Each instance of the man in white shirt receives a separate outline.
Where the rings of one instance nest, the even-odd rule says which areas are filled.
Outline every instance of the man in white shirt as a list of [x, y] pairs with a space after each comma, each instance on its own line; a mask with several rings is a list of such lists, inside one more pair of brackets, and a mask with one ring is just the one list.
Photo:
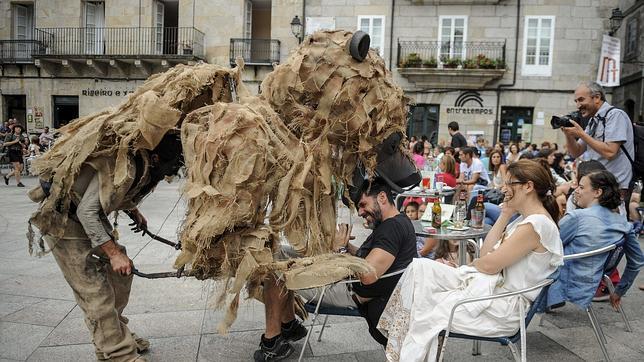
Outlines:
[[39, 140], [42, 147], [47, 148], [49, 147], [50, 143], [54, 139], [53, 135], [50, 131], [49, 127], [44, 127], [44, 130], [39, 137]]
[[485, 188], [490, 182], [489, 175], [482, 162], [480, 159], [474, 157], [474, 149], [467, 147], [460, 150], [459, 154], [461, 162], [460, 165], [460, 174], [457, 180], [457, 185], [467, 187], [468, 192], [469, 191], [473, 190], [475, 186], [479, 185]]

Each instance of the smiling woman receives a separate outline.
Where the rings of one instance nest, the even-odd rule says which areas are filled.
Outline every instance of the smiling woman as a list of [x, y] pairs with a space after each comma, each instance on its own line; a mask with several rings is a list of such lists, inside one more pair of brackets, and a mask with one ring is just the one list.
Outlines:
[[[488, 234], [481, 249], [481, 256], [468, 266], [462, 266], [457, 269], [426, 259], [415, 259], [401, 278], [377, 326], [388, 338], [386, 354], [389, 361], [407, 361], [434, 360], [438, 351], [438, 335], [447, 325], [450, 310], [459, 300], [518, 290], [533, 286], [544, 281], [563, 263], [563, 249], [556, 222], [559, 216], [552, 192], [554, 183], [548, 170], [539, 163], [528, 160], [521, 160], [509, 166], [502, 189], [506, 196], [501, 215]], [[520, 313], [521, 308], [527, 309], [540, 291], [536, 290], [521, 296], [492, 300], [489, 304], [482, 306], [473, 314], [463, 309], [457, 310], [452, 323], [452, 332], [483, 336], [513, 335], [519, 328], [520, 321], [523, 317]], [[515, 212], [520, 215], [515, 221], [509, 222]]]

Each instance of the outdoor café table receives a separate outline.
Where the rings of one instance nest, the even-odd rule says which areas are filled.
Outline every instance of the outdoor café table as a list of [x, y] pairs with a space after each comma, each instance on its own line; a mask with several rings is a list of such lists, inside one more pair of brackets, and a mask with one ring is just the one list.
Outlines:
[[477, 256], [478, 254], [478, 250], [482, 244], [485, 237], [492, 227], [486, 224], [485, 223], [483, 229], [478, 229], [470, 227], [466, 230], [461, 231], [451, 230], [446, 227], [442, 227], [434, 233], [427, 232], [424, 228], [431, 227], [431, 223], [419, 220], [412, 221], [416, 236], [427, 237], [431, 237], [440, 240], [459, 240], [459, 265], [467, 265], [467, 239], [473, 239], [477, 240]]
[[439, 197], [443, 198], [445, 197], [454, 195], [455, 191], [454, 189], [444, 189], [439, 192], [436, 190], [432, 189], [433, 190], [421, 191], [409, 191], [401, 193], [396, 195], [395, 200], [395, 204], [398, 208], [398, 202], [400, 198], [404, 198], [411, 197], [416, 198], [418, 197], [423, 198], [427, 198], [435, 196], [436, 192], [438, 192]]
[[[461, 231], [451, 230], [446, 227], [442, 227], [434, 233], [430, 233], [424, 230], [428, 227], [431, 227], [431, 223], [419, 220], [412, 221], [416, 236], [427, 237], [431, 237], [440, 240], [459, 240], [459, 265], [467, 265], [467, 239], [474, 239], [477, 241], [476, 256], [478, 256], [480, 247], [483, 243], [484, 238], [492, 227], [484, 223], [483, 229], [477, 229], [470, 227], [466, 230]], [[472, 345], [472, 355], [480, 355], [480, 341], [474, 341]]]

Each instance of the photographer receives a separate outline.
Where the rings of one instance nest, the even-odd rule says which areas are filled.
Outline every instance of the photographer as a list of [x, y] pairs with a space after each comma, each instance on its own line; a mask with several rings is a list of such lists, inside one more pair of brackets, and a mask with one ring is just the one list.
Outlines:
[[634, 154], [633, 132], [631, 122], [627, 114], [623, 111], [612, 107], [606, 100], [604, 92], [601, 86], [594, 82], [583, 82], [575, 90], [575, 102], [581, 117], [590, 119], [586, 129], [582, 129], [578, 122], [570, 120], [571, 127], [562, 126], [561, 128], [566, 138], [566, 145], [570, 155], [575, 158], [586, 152], [589, 160], [597, 160], [603, 164], [607, 170], [615, 176], [618, 182], [623, 198], [627, 199], [629, 186], [632, 176], [632, 166], [624, 150], [633, 158]]

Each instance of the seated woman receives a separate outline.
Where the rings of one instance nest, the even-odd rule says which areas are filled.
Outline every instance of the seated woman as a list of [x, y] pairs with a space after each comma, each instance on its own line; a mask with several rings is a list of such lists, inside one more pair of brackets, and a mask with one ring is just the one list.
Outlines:
[[446, 153], [441, 159], [439, 166], [441, 172], [436, 174], [436, 178], [442, 177], [444, 184], [455, 189], [456, 185], [456, 162], [454, 158]]
[[[437, 354], [438, 335], [447, 325], [451, 309], [457, 301], [467, 298], [486, 296], [531, 287], [547, 279], [563, 262], [563, 249], [557, 225], [559, 214], [555, 199], [552, 195], [555, 186], [550, 172], [537, 162], [526, 160], [520, 160], [508, 166], [503, 191], [506, 195], [502, 214], [488, 234], [480, 252], [482, 256], [469, 265], [455, 268], [427, 259], [415, 259], [409, 266], [396, 287], [377, 326], [388, 338], [386, 356], [389, 361], [415, 361], [434, 360]], [[520, 308], [527, 310], [540, 291], [536, 290], [526, 294], [474, 304], [456, 311], [453, 321], [453, 332], [492, 337], [515, 334], [520, 326]], [[510, 218], [517, 211], [521, 216], [510, 224]]]
[[[619, 305], [621, 298], [633, 283], [640, 269], [644, 264], [644, 256], [630, 223], [616, 211], [621, 203], [620, 188], [615, 178], [609, 171], [597, 171], [582, 177], [575, 191], [575, 201], [579, 208], [568, 212], [560, 221], [560, 229], [565, 255], [591, 251], [619, 242], [625, 238], [625, 254], [627, 262], [624, 272], [614, 294], [610, 295], [610, 302], [615, 308]], [[569, 301], [585, 309], [591, 302], [603, 274], [603, 267], [608, 254], [594, 256], [566, 262], [557, 281], [549, 288], [548, 305], [559, 305], [564, 302]]]
[[492, 180], [492, 188], [497, 189], [501, 189], [503, 185], [503, 176], [505, 173], [507, 168], [503, 160], [503, 155], [501, 151], [497, 150], [492, 150], [489, 156], [490, 160], [489, 165], [489, 171], [491, 172]]

